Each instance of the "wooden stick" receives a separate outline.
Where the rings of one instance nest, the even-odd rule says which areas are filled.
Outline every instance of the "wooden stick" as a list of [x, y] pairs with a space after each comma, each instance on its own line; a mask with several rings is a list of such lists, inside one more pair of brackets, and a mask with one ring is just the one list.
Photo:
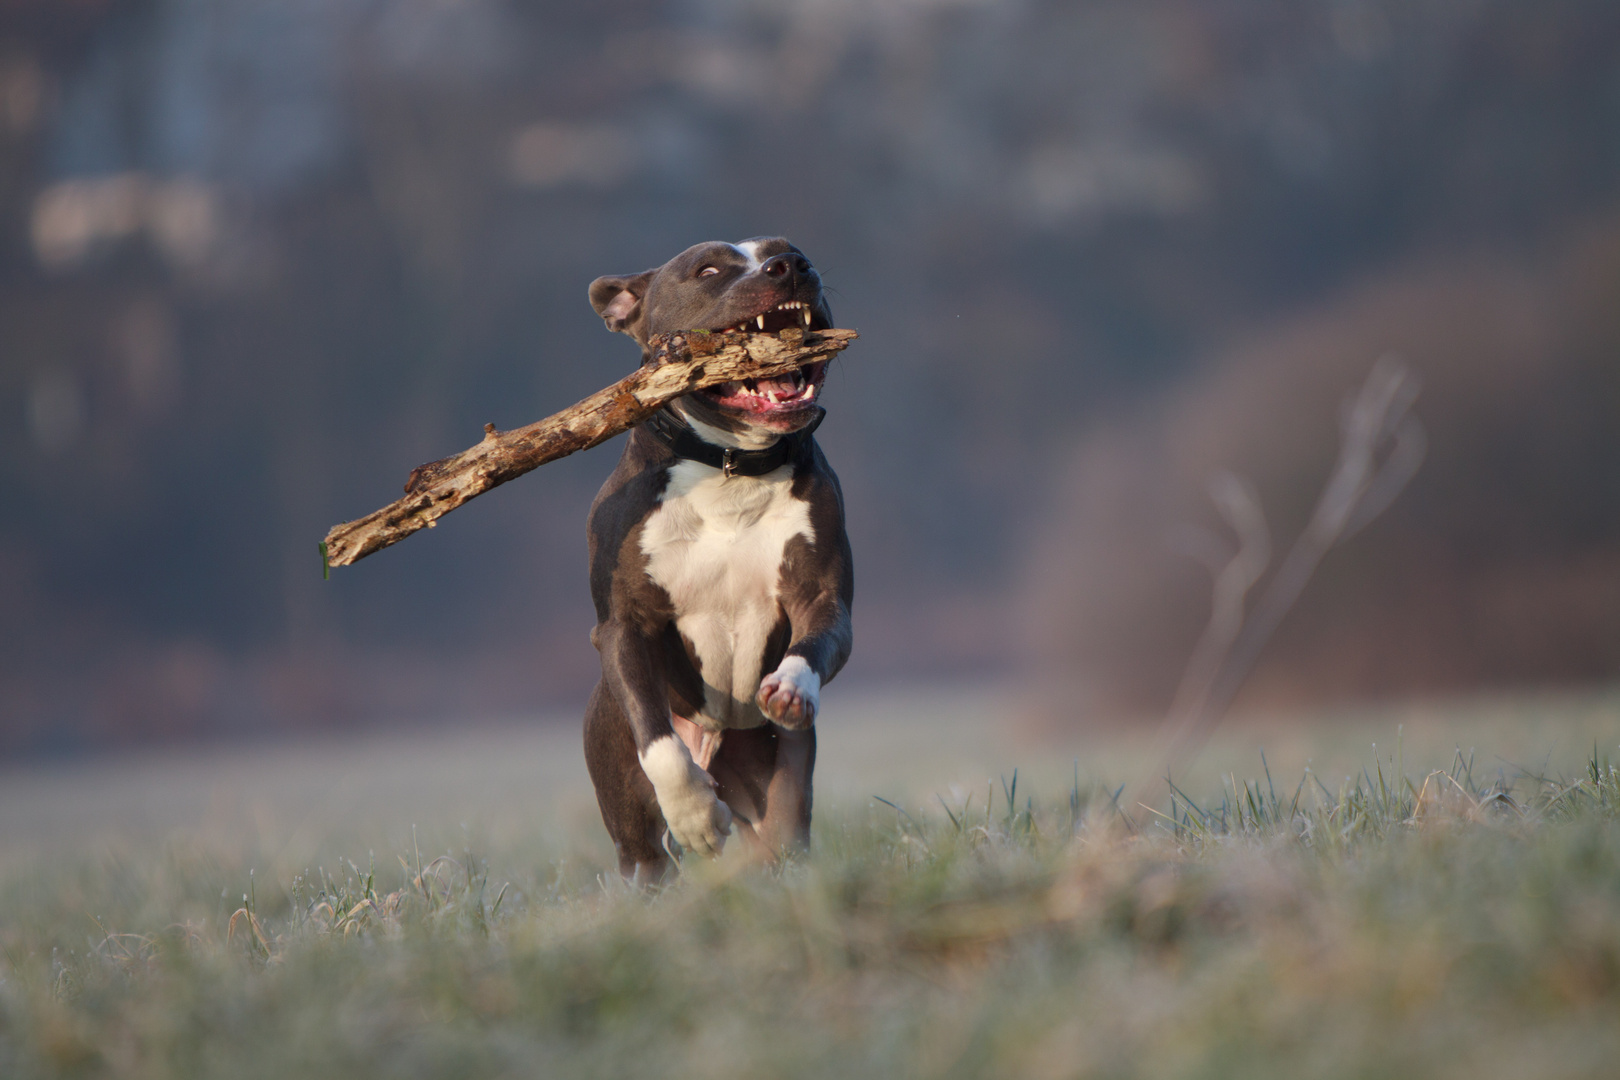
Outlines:
[[653, 338], [654, 359], [631, 375], [560, 412], [525, 427], [502, 432], [487, 424], [482, 442], [448, 458], [416, 467], [405, 484], [405, 497], [362, 518], [332, 527], [321, 545], [325, 568], [349, 565], [426, 527], [434, 527], [438, 519], [476, 496], [548, 462], [597, 445], [644, 421], [670, 400], [696, 390], [734, 380], [773, 377], [834, 356], [858, 336], [854, 331], [832, 329], [807, 332], [794, 328], [774, 336], [733, 332], [671, 334]]

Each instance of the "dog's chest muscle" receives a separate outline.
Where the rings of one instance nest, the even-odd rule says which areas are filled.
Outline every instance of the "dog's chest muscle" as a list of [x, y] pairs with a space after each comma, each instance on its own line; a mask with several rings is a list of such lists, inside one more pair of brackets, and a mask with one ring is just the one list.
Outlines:
[[660, 503], [648, 517], [640, 540], [650, 578], [666, 591], [673, 605], [676, 626], [695, 651], [705, 691], [705, 719], [719, 728], [753, 727], [764, 721], [753, 701], [761, 678], [764, 649], [780, 615], [778, 587], [785, 546], [796, 535], [813, 541], [808, 504], [791, 496], [792, 470], [788, 465], [766, 476], [723, 478], [717, 470], [687, 460], [674, 465]]

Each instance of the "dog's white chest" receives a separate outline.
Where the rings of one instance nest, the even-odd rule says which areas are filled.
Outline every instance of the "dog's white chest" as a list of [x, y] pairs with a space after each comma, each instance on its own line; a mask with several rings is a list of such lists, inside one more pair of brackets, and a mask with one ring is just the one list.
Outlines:
[[673, 466], [660, 504], [645, 522], [641, 542], [649, 576], [668, 593], [674, 608], [676, 626], [695, 649], [705, 692], [704, 717], [692, 719], [721, 728], [753, 727], [765, 722], [755, 703], [766, 643], [780, 616], [778, 589], [785, 546], [796, 535], [813, 541], [808, 504], [791, 496], [792, 470], [788, 465], [764, 476], [724, 478], [717, 469], [684, 459]]

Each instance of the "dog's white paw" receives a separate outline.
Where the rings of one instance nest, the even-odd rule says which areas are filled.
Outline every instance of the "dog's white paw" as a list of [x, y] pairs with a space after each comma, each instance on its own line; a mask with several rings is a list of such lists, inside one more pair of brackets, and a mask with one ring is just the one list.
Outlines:
[[655, 740], [639, 758], [644, 771], [652, 783], [657, 800], [672, 838], [684, 849], [705, 856], [719, 856], [730, 833], [732, 817], [729, 807], [716, 796], [716, 783], [709, 773], [697, 765], [683, 742], [673, 734]]
[[819, 705], [820, 678], [803, 657], [789, 656], [784, 658], [777, 670], [763, 679], [757, 693], [757, 704], [766, 717], [779, 725], [792, 729], [800, 729], [810, 726], [814, 721]]

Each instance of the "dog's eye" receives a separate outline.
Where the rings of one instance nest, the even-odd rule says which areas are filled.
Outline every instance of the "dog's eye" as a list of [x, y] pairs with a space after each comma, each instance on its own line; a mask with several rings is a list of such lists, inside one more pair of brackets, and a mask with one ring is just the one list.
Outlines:
[[719, 269], [714, 266], [704, 266], [699, 272], [697, 276], [701, 278], [715, 275], [719, 273]]

